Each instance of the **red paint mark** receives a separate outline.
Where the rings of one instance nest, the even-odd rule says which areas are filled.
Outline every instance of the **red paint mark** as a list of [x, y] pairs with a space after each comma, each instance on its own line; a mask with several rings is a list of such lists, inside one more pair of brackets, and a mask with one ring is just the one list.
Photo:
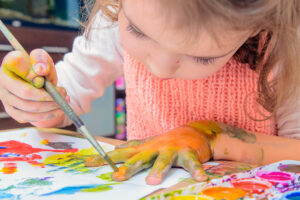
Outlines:
[[256, 175], [262, 179], [267, 180], [272, 183], [274, 184], [279, 183], [284, 184], [295, 179], [295, 177], [288, 173], [276, 171], [258, 171]]
[[43, 163], [39, 163], [39, 162], [32, 160], [34, 161], [28, 161], [28, 164], [29, 162], [32, 166], [37, 167], [45, 168], [45, 165]]
[[5, 163], [4, 166], [1, 171], [5, 174], [12, 174], [16, 172], [17, 172], [17, 164], [15, 163]]
[[233, 179], [231, 182], [231, 184], [235, 187], [243, 190], [253, 194], [253, 193], [260, 194], [264, 192], [266, 190], [271, 188], [272, 186], [272, 184], [270, 182], [256, 179], [252, 178], [246, 178], [244, 179]]
[[28, 144], [12, 140], [4, 142], [0, 142], [0, 161], [25, 161], [29, 163], [37, 166], [37, 165], [41, 166], [41, 163], [36, 162], [35, 160], [43, 158], [39, 155], [33, 153], [36, 153], [48, 151], [52, 152], [69, 153], [67, 152], [73, 153], [78, 151], [78, 149], [77, 148], [71, 149], [65, 149], [61, 150], [53, 149], [49, 149], [35, 148]]

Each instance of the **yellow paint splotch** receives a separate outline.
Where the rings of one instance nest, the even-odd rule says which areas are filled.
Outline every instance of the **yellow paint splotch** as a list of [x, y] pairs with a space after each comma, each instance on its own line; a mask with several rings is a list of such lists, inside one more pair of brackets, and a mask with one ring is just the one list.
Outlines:
[[84, 165], [84, 160], [98, 153], [96, 151], [93, 147], [86, 149], [83, 149], [77, 152], [73, 153], [66, 153], [53, 155], [46, 158], [43, 162], [46, 165], [54, 165], [68, 168], [63, 170], [66, 171], [66, 172], [74, 170], [78, 172], [84, 173], [88, 173], [94, 171]]

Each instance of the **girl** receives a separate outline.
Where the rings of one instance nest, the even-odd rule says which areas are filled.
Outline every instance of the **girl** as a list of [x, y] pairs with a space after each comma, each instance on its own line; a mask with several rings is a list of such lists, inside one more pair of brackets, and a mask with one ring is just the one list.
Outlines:
[[[28, 122], [41, 127], [63, 126], [70, 123], [46, 92], [33, 86], [41, 76], [48, 76], [61, 87], [65, 88], [68, 94], [61, 88], [61, 92], [79, 114], [88, 111], [92, 100], [102, 95], [105, 88], [124, 73], [126, 82], [128, 138], [129, 142], [108, 154], [116, 162], [125, 162], [113, 176], [115, 180], [126, 180], [139, 171], [154, 165], [146, 180], [147, 184], [159, 184], [172, 165], [181, 166], [188, 170], [195, 179], [200, 181], [207, 179], [200, 163], [213, 159], [223, 159], [260, 164], [265, 164], [285, 159], [299, 159], [300, 133], [300, 106], [298, 100], [300, 50], [299, 42], [300, 2], [296, 0], [287, 1], [283, 0], [189, 0], [143, 0], [99, 1], [95, 4], [86, 33], [74, 41], [73, 51], [65, 56], [64, 60], [56, 65], [57, 75], [51, 58], [41, 50], [33, 50], [30, 62], [19, 52], [10, 52], [3, 60], [0, 77], [0, 96], [8, 113], [18, 121]], [[105, 164], [100, 157], [92, 157], [85, 162], [87, 166], [96, 166]], [[32, 81], [30, 85], [18, 77]]]

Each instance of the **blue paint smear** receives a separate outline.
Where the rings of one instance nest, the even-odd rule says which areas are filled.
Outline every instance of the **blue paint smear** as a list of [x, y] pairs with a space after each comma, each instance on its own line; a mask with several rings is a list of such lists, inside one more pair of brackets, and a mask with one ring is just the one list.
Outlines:
[[296, 192], [292, 192], [284, 196], [286, 197], [283, 199], [290, 200], [300, 200], [300, 191]]
[[0, 193], [0, 199], [5, 200], [20, 200], [20, 195], [15, 196], [15, 195], [8, 193]]
[[48, 193], [46, 193], [39, 196], [43, 196], [58, 195], [69, 195], [74, 194], [81, 191], [83, 189], [90, 189], [101, 185], [95, 184], [92, 185], [78, 186], [72, 186], [64, 187], [58, 190]]
[[0, 146], [0, 149], [6, 149], [8, 147], [2, 146]]

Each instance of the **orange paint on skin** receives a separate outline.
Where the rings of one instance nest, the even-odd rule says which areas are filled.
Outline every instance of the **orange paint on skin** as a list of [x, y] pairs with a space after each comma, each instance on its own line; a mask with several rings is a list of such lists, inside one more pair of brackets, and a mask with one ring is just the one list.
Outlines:
[[202, 191], [202, 195], [203, 194], [207, 196], [211, 197], [215, 199], [233, 200], [241, 199], [240, 198], [244, 197], [246, 193], [245, 191], [238, 188], [224, 187], [210, 187], [212, 188], [207, 188]]
[[125, 177], [126, 171], [127, 171], [127, 167], [123, 166], [122, 166], [118, 168], [118, 171], [113, 173], [112, 175], [114, 180], [121, 181], [123, 181], [129, 179]]
[[1, 172], [3, 172], [5, 174], [12, 174], [17, 172], [17, 164], [15, 163], [4, 163], [4, 165], [2, 169], [1, 168]]

